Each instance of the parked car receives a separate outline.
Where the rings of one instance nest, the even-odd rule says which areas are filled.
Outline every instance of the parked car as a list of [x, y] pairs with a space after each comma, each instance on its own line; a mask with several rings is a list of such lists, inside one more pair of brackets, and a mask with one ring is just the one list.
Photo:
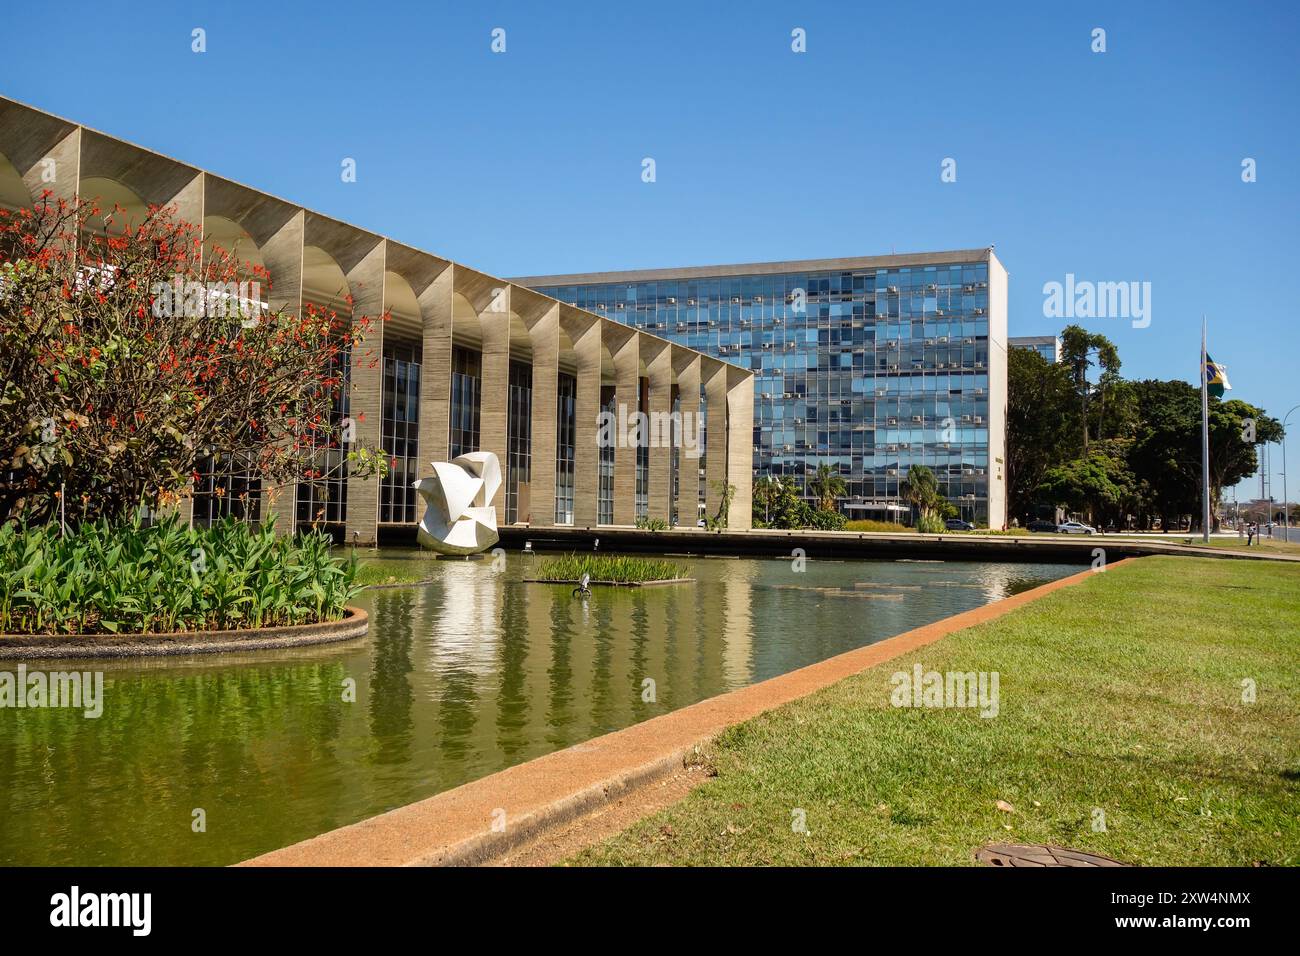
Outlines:
[[957, 518], [946, 519], [945, 525], [946, 529], [952, 531], [971, 531], [975, 530], [975, 526], [971, 523]]
[[1085, 534], [1090, 535], [1096, 533], [1094, 528], [1080, 522], [1071, 520], [1058, 525], [1057, 532], [1065, 534]]
[[1029, 532], [1056, 532], [1060, 529], [1057, 523], [1043, 519], [1036, 519], [1027, 523], [1026, 527]]

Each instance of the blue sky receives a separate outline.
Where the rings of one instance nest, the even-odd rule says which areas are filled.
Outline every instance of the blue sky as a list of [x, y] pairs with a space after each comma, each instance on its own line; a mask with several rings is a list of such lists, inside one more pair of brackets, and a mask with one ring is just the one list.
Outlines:
[[[1064, 278], [1151, 282], [1151, 326], [1137, 330], [1124, 318], [1085, 322], [1118, 343], [1128, 376], [1196, 379], [1201, 313], [1210, 319], [1210, 353], [1228, 366], [1233, 393], [1278, 415], [1300, 402], [1294, 286], [1300, 241], [1299, 6], [1291, 3], [559, 3], [101, 2], [67, 3], [75, 34], [8, 43], [0, 67], [1, 93], [499, 276], [994, 246], [1011, 274], [1011, 334], [1055, 332], [1063, 322], [1043, 317], [1043, 283]], [[1293, 417], [1291, 498], [1300, 496], [1300, 410]], [[193, 28], [207, 30], [207, 53], [191, 52]], [[791, 52], [791, 30], [806, 30], [807, 53]], [[341, 182], [343, 158], [357, 160], [357, 182]], [[956, 159], [957, 182], [940, 182], [943, 159]], [[506, 30], [506, 53], [491, 52], [491, 30]], [[644, 157], [655, 158], [657, 182], [641, 182]], [[1258, 181], [1242, 183], [1241, 162], [1256, 160]], [[1095, 27], [1106, 29], [1106, 53], [1090, 50]]]

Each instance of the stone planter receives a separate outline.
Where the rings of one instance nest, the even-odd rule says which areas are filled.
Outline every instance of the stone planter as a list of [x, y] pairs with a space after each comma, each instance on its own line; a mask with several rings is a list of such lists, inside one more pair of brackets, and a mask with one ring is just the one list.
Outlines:
[[343, 619], [302, 625], [250, 629], [156, 633], [73, 635], [40, 635], [0, 634], [0, 659], [62, 659], [117, 658], [226, 653], [300, 647], [358, 639], [368, 632], [368, 613], [360, 608], [348, 607]]

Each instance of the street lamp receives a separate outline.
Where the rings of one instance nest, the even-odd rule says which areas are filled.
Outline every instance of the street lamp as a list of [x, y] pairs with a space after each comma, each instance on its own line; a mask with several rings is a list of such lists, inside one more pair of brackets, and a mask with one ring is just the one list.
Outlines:
[[1282, 423], [1283, 433], [1281, 439], [1283, 459], [1282, 464], [1282, 473], [1284, 484], [1283, 504], [1284, 524], [1284, 541], [1289, 542], [1289, 508], [1287, 486], [1286, 428], [1286, 424], [1289, 416], [1300, 408], [1300, 403], [1290, 409], [1284, 416]]

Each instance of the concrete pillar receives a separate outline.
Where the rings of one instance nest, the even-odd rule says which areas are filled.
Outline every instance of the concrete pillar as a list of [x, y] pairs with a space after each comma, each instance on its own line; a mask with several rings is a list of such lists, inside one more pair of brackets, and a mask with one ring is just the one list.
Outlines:
[[550, 526], [554, 524], [556, 484], [557, 403], [559, 364], [560, 305], [556, 303], [532, 321], [528, 329], [532, 348], [531, 447], [531, 476], [528, 512], [519, 517], [532, 525]]
[[689, 453], [693, 447], [697, 453], [702, 450], [693, 444], [698, 436], [701, 384], [701, 354], [675, 345], [672, 350], [674, 370], [677, 376], [681, 425], [681, 444], [678, 457], [679, 464], [677, 510], [679, 526], [695, 529], [699, 514], [699, 482], [700, 458]]
[[667, 428], [660, 430], [656, 423], [666, 421], [672, 410], [672, 364], [671, 344], [665, 340], [643, 335], [641, 339], [641, 353], [646, 365], [649, 383], [648, 398], [651, 433], [649, 437], [649, 479], [647, 516], [667, 521], [670, 513], [671, 477], [671, 436]]
[[[384, 299], [385, 244], [381, 239], [346, 274], [353, 301], [353, 324], [366, 317], [371, 321], [364, 341], [354, 349], [351, 358], [350, 417], [354, 440], [350, 447], [382, 448], [383, 327]], [[374, 476], [364, 478], [349, 474], [347, 481], [347, 502], [344, 540], [370, 546], [377, 542], [380, 481]]]
[[749, 530], [752, 526], [752, 482], [754, 446], [753, 438], [754, 377], [737, 366], [727, 366], [728, 417], [726, 467], [726, 480], [737, 488], [731, 504], [729, 528], [735, 530]]
[[[456, 266], [456, 291], [467, 299], [477, 311], [482, 332], [480, 398], [480, 427], [479, 450], [491, 451], [497, 455], [504, 475], [508, 451], [509, 374], [510, 360], [510, 288], [508, 283]], [[499, 515], [504, 516], [505, 492], [504, 481], [489, 504], [497, 507]]]
[[431, 462], [446, 460], [450, 449], [450, 404], [454, 268], [449, 264], [438, 272], [426, 286], [417, 292], [422, 324], [422, 361], [419, 406], [418, 443], [420, 458], [419, 476], [427, 474]]
[[71, 130], [48, 149], [44, 148], [44, 142], [37, 138], [19, 139], [16, 147], [10, 147], [10, 140], [6, 140], [6, 148], [11, 150], [8, 158], [20, 174], [35, 204], [46, 190], [51, 191], [51, 201], [63, 200], [72, 201], [80, 189], [81, 127]]
[[[192, 177], [165, 205], [176, 205], [175, 219], [197, 226], [200, 230], [199, 235], [203, 238], [201, 228], [204, 215], [204, 194], [205, 174], [199, 173]], [[187, 492], [183, 492], [174, 509], [183, 524], [191, 525], [193, 521], [193, 485], [190, 481]]]
[[706, 462], [706, 512], [711, 517], [716, 515], [721, 504], [723, 492], [722, 485], [728, 483], [727, 468], [728, 405], [727, 398], [727, 379], [726, 364], [707, 358], [702, 361], [702, 369], [707, 407]]
[[[615, 435], [614, 508], [614, 523], [618, 525], [635, 525], [637, 446], [625, 441], [629, 436], [630, 426], [639, 408], [640, 376], [640, 335], [627, 327], [611, 323], [605, 327], [604, 332], [613, 356], [615, 371], [616, 410], [618, 429]], [[624, 423], [628, 423], [628, 431], [624, 431]]]
[[[305, 213], [300, 210], [291, 215], [261, 246], [263, 261], [273, 280], [268, 301], [273, 314], [284, 310], [295, 316], [301, 315], [302, 301], [303, 259], [305, 227]], [[263, 489], [262, 518], [274, 515], [278, 533], [291, 534], [295, 531], [297, 483], [291, 480], [279, 487]]]
[[560, 324], [572, 342], [576, 357], [574, 527], [594, 527], [598, 524], [599, 470], [599, 449], [597, 445], [598, 416], [600, 401], [602, 354], [601, 320], [596, 316], [562, 304], [560, 311]]

